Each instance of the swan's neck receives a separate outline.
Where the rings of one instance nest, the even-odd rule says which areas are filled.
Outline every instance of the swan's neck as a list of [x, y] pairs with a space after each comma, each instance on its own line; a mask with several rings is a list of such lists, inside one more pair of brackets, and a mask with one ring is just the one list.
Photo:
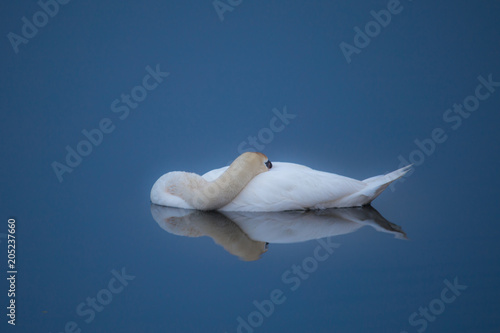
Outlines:
[[[225, 172], [218, 178], [211, 182], [206, 181], [199, 175], [194, 185], [190, 182], [189, 186], [183, 186], [180, 196], [194, 208], [201, 210], [213, 210], [221, 208], [231, 202], [244, 188], [259, 172], [252, 172], [245, 168], [242, 162], [235, 160]], [[194, 176], [192, 173], [188, 175]]]

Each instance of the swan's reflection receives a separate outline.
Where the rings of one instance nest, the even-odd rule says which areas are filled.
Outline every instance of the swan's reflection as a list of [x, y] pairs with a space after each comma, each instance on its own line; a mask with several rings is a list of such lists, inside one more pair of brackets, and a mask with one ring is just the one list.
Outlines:
[[367, 225], [378, 231], [393, 234], [395, 238], [406, 239], [406, 235], [399, 226], [388, 221], [372, 207], [348, 208], [307, 211], [265, 212], [235, 212], [201, 211], [159, 206], [152, 204], [151, 209], [152, 216], [162, 228], [172, 234], [191, 237], [208, 236], [230, 253], [246, 261], [257, 260], [267, 250], [267, 243], [290, 243], [299, 242], [351, 233]]

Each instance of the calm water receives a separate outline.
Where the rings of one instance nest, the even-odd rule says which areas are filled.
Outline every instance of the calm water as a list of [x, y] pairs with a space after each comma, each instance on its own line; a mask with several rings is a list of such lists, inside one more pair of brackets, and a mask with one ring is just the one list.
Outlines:
[[[139, 3], [73, 2], [65, 4], [10, 1], [2, 4], [0, 27], [3, 32], [1, 90], [1, 218], [0, 239], [2, 332], [481, 332], [500, 332], [500, 261], [499, 192], [500, 51], [499, 2], [489, 1], [476, 3], [401, 1], [304, 2], [224, 1], [212, 3], [148, 1]], [[363, 180], [413, 162], [415, 172], [382, 193], [371, 208], [302, 213], [248, 214], [195, 213], [151, 206], [148, 193], [157, 178], [168, 171], [183, 170], [200, 173], [226, 165], [245, 150], [263, 151], [271, 161], [293, 162]], [[9, 218], [15, 219], [15, 298], [8, 296], [7, 238]], [[7, 323], [7, 306], [15, 299], [15, 327]]]

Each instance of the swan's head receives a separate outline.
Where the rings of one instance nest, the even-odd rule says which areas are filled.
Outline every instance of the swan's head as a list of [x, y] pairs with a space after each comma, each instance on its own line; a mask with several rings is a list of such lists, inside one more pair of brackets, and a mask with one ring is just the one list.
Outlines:
[[267, 169], [266, 171], [272, 168], [272, 164], [270, 160], [269, 160], [267, 156], [262, 153], [258, 152], [253, 153], [256, 154], [261, 158], [261, 163], [263, 162]]
[[233, 163], [235, 162], [247, 170], [250, 171], [256, 175], [267, 171], [272, 168], [272, 164], [269, 160], [267, 156], [259, 152], [245, 152], [238, 157]]

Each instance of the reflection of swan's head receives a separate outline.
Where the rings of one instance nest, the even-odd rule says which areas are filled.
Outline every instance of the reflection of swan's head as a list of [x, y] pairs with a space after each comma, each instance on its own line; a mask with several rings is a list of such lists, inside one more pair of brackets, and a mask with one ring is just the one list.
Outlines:
[[224, 247], [225, 250], [245, 261], [251, 261], [258, 260], [263, 253], [267, 251], [268, 243], [254, 240], [248, 237], [241, 229], [241, 228], [223, 214], [216, 211], [199, 211], [157, 206], [153, 204], [151, 208], [152, 215], [161, 228], [172, 234], [191, 237], [209, 236], [216, 243]]

